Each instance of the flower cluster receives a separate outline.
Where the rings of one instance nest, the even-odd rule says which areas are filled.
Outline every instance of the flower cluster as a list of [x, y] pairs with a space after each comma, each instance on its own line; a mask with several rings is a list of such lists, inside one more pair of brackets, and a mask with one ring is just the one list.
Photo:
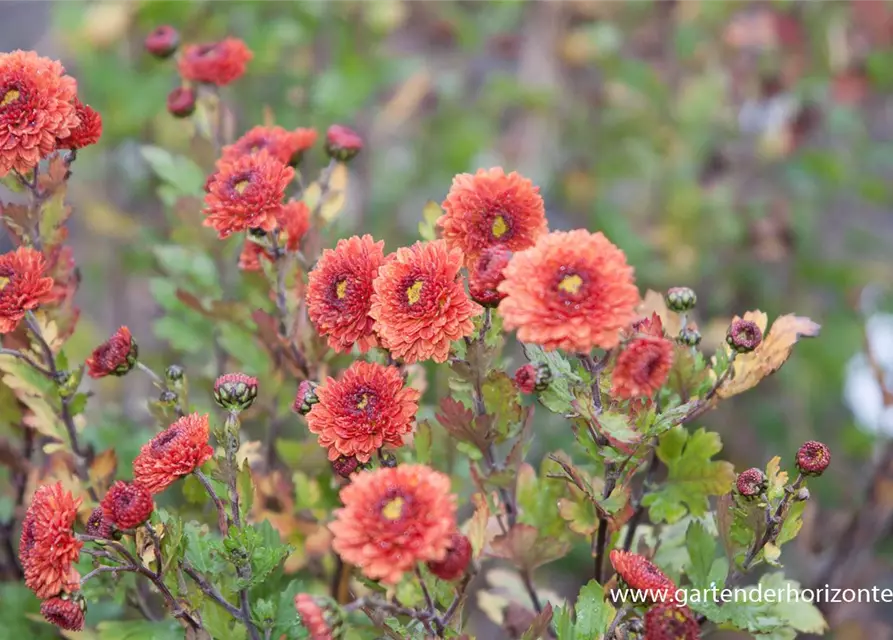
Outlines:
[[75, 150], [97, 142], [102, 132], [101, 116], [78, 100], [76, 80], [66, 74], [63, 66], [57, 61], [42, 57], [33, 52], [17, 50], [10, 53], [0, 53], [0, 178], [14, 170], [20, 174], [27, 174], [57, 149]]
[[40, 599], [51, 599], [63, 593], [72, 593], [79, 590], [79, 576], [73, 565], [78, 559], [83, 543], [76, 538], [73, 528], [81, 501], [62, 487], [61, 483], [41, 486], [35, 493], [23, 521], [19, 550], [19, 556], [25, 576], [25, 583]]

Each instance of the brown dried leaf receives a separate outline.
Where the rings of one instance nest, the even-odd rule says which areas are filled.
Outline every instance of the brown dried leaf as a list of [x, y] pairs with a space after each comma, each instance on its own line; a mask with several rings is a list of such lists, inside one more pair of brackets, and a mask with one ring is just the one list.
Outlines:
[[531, 525], [523, 524], [516, 524], [507, 533], [496, 538], [491, 545], [490, 556], [509, 560], [522, 570], [531, 571], [538, 567], [556, 560], [566, 555], [570, 548], [570, 544], [565, 541], [552, 538], [543, 538], [537, 528]]
[[[778, 370], [790, 356], [793, 348], [800, 338], [819, 336], [820, 326], [809, 318], [789, 314], [777, 318], [759, 346], [751, 353], [739, 355], [734, 362], [734, 374], [716, 391], [719, 398], [728, 398], [753, 388], [763, 379]], [[755, 322], [764, 332], [767, 325], [767, 315], [759, 311], [751, 311], [744, 314], [744, 319]]]
[[490, 519], [490, 510], [485, 499], [481, 496], [476, 509], [466, 526], [466, 534], [472, 546], [474, 558], [479, 557], [488, 543], [492, 540], [492, 536], [488, 535], [488, 526]]
[[89, 475], [91, 483], [99, 494], [104, 494], [111, 484], [117, 469], [117, 456], [114, 449], [108, 449], [95, 457], [89, 468]]
[[460, 441], [471, 443], [482, 449], [492, 440], [491, 428], [493, 421], [493, 416], [483, 416], [475, 417], [474, 413], [460, 402], [447, 396], [440, 402], [440, 412], [435, 416], [438, 421], [451, 436]]
[[637, 314], [642, 317], [650, 317], [652, 313], [657, 313], [668, 336], [674, 336], [678, 335], [682, 327], [679, 315], [670, 311], [667, 306], [663, 294], [652, 290], [648, 290], [636, 310]]

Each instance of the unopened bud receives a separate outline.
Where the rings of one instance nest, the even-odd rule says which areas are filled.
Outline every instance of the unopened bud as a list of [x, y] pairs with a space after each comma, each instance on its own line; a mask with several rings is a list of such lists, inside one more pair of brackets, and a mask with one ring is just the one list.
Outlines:
[[736, 319], [731, 324], [728, 330], [726, 340], [730, 347], [738, 353], [747, 353], [752, 351], [758, 347], [762, 340], [762, 331], [756, 323], [741, 319]]
[[243, 411], [248, 409], [253, 403], [257, 396], [258, 386], [257, 379], [241, 373], [230, 373], [222, 375], [216, 380], [214, 388], [214, 397], [218, 405], [225, 409], [232, 411]]
[[808, 501], [810, 497], [810, 493], [807, 488], [803, 487], [798, 492], [796, 496], [796, 500], [801, 502]]
[[361, 466], [359, 462], [355, 456], [346, 457], [342, 456], [332, 462], [333, 470], [342, 477], [347, 478]]
[[763, 471], [757, 468], [751, 468], [739, 474], [736, 483], [736, 487], [740, 495], [749, 498], [753, 498], [758, 496], [766, 490], [767, 484], [767, 479]]
[[316, 394], [317, 383], [306, 380], [300, 383], [293, 405], [293, 410], [302, 415], [307, 415], [310, 411], [313, 405], [318, 403], [319, 400]]
[[472, 547], [468, 537], [458, 532], [452, 534], [449, 548], [445, 557], [439, 562], [429, 562], [427, 565], [432, 574], [443, 580], [451, 581], [462, 577], [465, 573], [472, 555]]
[[548, 365], [542, 364], [534, 364], [530, 363], [521, 367], [515, 372], [513, 380], [516, 386], [522, 393], [529, 394], [544, 391], [549, 385], [552, 379], [551, 370]]
[[178, 48], [180, 41], [179, 33], [172, 27], [168, 25], [158, 27], [149, 34], [144, 41], [144, 45], [147, 51], [154, 56], [161, 59], [170, 57]]
[[170, 92], [167, 98], [167, 110], [174, 116], [180, 118], [186, 118], [194, 113], [196, 106], [196, 94], [192, 88], [180, 86]]
[[830, 463], [831, 455], [829, 448], [825, 444], [815, 441], [808, 441], [801, 446], [796, 455], [796, 463], [798, 468], [803, 475], [819, 476], [826, 470]]
[[669, 309], [678, 313], [686, 312], [694, 309], [697, 303], [697, 298], [696, 294], [691, 288], [685, 287], [673, 287], [668, 290], [665, 296], [666, 303]]
[[329, 127], [326, 136], [325, 150], [330, 158], [343, 162], [348, 162], [358, 154], [363, 147], [363, 140], [356, 132], [345, 126], [336, 124]]
[[177, 383], [182, 381], [184, 377], [185, 372], [182, 366], [174, 364], [167, 367], [165, 371], [165, 378], [167, 382], [172, 383]]
[[687, 327], [680, 331], [677, 340], [679, 343], [686, 346], [695, 347], [700, 344], [702, 337], [700, 333], [696, 329]]
[[172, 407], [176, 405], [179, 397], [177, 393], [169, 390], [165, 390], [160, 393], [159, 399], [159, 403], [166, 406]]

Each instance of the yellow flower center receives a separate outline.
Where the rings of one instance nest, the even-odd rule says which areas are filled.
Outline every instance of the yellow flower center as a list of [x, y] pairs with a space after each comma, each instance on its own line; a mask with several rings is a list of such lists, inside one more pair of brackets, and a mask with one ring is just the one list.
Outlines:
[[0, 107], [4, 107], [8, 105], [18, 99], [21, 95], [19, 91], [15, 89], [9, 89], [0, 101]]
[[503, 236], [508, 230], [508, 226], [503, 216], [496, 216], [492, 225], [492, 233], [494, 237], [499, 238]]
[[345, 279], [338, 282], [336, 286], [336, 295], [338, 299], [343, 299], [346, 295], [347, 288], [348, 284], [347, 279]]
[[409, 287], [406, 292], [408, 301], [410, 305], [417, 303], [420, 299], [422, 290], [424, 285], [423, 281], [419, 280]]
[[399, 519], [401, 516], [403, 507], [405, 500], [401, 497], [396, 497], [387, 503], [383, 508], [381, 512], [386, 519], [392, 521]]
[[369, 395], [365, 393], [362, 395], [361, 399], [357, 405], [358, 410], [359, 409], [365, 409], [369, 402]]
[[241, 180], [233, 186], [234, 191], [240, 195], [244, 193], [244, 192], [250, 184], [250, 180]]
[[574, 274], [563, 278], [558, 285], [558, 289], [570, 294], [576, 294], [578, 293], [583, 282], [582, 278], [578, 275]]

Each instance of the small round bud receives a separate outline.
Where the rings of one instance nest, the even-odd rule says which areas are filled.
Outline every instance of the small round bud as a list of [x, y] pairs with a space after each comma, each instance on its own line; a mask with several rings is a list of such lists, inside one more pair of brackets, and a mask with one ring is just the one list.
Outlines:
[[673, 287], [668, 290], [665, 296], [666, 303], [669, 309], [677, 313], [686, 312], [694, 309], [697, 303], [697, 298], [696, 294], [691, 288], [685, 287]]
[[808, 476], [819, 476], [826, 470], [830, 463], [831, 455], [829, 448], [825, 444], [815, 441], [808, 441], [801, 446], [796, 455], [796, 464], [801, 473]]
[[330, 158], [343, 162], [348, 162], [358, 154], [363, 147], [363, 140], [356, 132], [345, 126], [336, 124], [329, 127], [326, 137], [325, 151]]
[[310, 411], [313, 405], [318, 403], [319, 400], [316, 394], [317, 383], [306, 380], [300, 383], [293, 405], [293, 410], [302, 415], [307, 415]]
[[758, 347], [762, 340], [762, 332], [758, 325], [753, 322], [741, 319], [735, 319], [729, 327], [727, 334], [727, 342], [732, 349], [738, 353], [747, 353], [752, 351]]
[[167, 367], [165, 371], [165, 378], [167, 382], [172, 383], [176, 383], [182, 381], [184, 377], [185, 373], [184, 369], [182, 366], [174, 364]]
[[171, 407], [176, 405], [179, 397], [177, 393], [169, 390], [165, 390], [160, 393], [159, 399], [159, 403]]
[[80, 631], [84, 629], [86, 602], [79, 591], [73, 594], [63, 593], [58, 596], [45, 600], [41, 605], [41, 613], [47, 621], [63, 630], [72, 631]]
[[803, 487], [798, 492], [795, 499], [802, 502], [810, 500], [810, 493], [807, 488]]
[[450, 545], [443, 560], [436, 562], [429, 562], [427, 565], [432, 574], [443, 580], [451, 581], [459, 578], [464, 575], [468, 566], [472, 553], [472, 547], [468, 538], [464, 535], [455, 531], [452, 535]]
[[681, 330], [677, 338], [678, 343], [690, 347], [695, 347], [700, 344], [702, 337], [700, 333], [695, 328], [686, 327]]
[[468, 280], [470, 297], [476, 302], [487, 307], [496, 307], [505, 296], [496, 289], [504, 279], [503, 271], [508, 264], [512, 256], [512, 252], [503, 246], [495, 245], [485, 250], [478, 259], [473, 267], [469, 268]]
[[749, 498], [753, 498], [758, 496], [766, 490], [767, 484], [767, 479], [763, 471], [757, 468], [751, 468], [739, 474], [736, 481], [736, 487], [740, 495]]
[[353, 456], [349, 457], [342, 456], [332, 462], [333, 469], [340, 477], [347, 478], [361, 466], [357, 458]]
[[395, 468], [397, 465], [397, 459], [395, 455], [391, 453], [387, 453], [379, 449], [379, 462], [382, 468]]
[[257, 397], [258, 385], [257, 379], [241, 373], [229, 373], [221, 376], [216, 380], [214, 387], [214, 398], [218, 405], [225, 409], [232, 411], [243, 411], [249, 408]]
[[196, 106], [196, 94], [192, 88], [180, 86], [170, 92], [167, 98], [167, 110], [174, 116], [178, 118], [184, 118], [188, 117], [194, 113]]
[[170, 57], [178, 48], [180, 41], [179, 33], [172, 27], [168, 25], [164, 25], [158, 27], [147, 36], [144, 42], [145, 49], [154, 56], [160, 59], [164, 59]]
[[544, 364], [535, 364], [529, 363], [519, 368], [515, 373], [513, 378], [515, 385], [522, 393], [529, 394], [536, 392], [540, 392], [546, 389], [551, 381], [552, 377], [550, 368]]

